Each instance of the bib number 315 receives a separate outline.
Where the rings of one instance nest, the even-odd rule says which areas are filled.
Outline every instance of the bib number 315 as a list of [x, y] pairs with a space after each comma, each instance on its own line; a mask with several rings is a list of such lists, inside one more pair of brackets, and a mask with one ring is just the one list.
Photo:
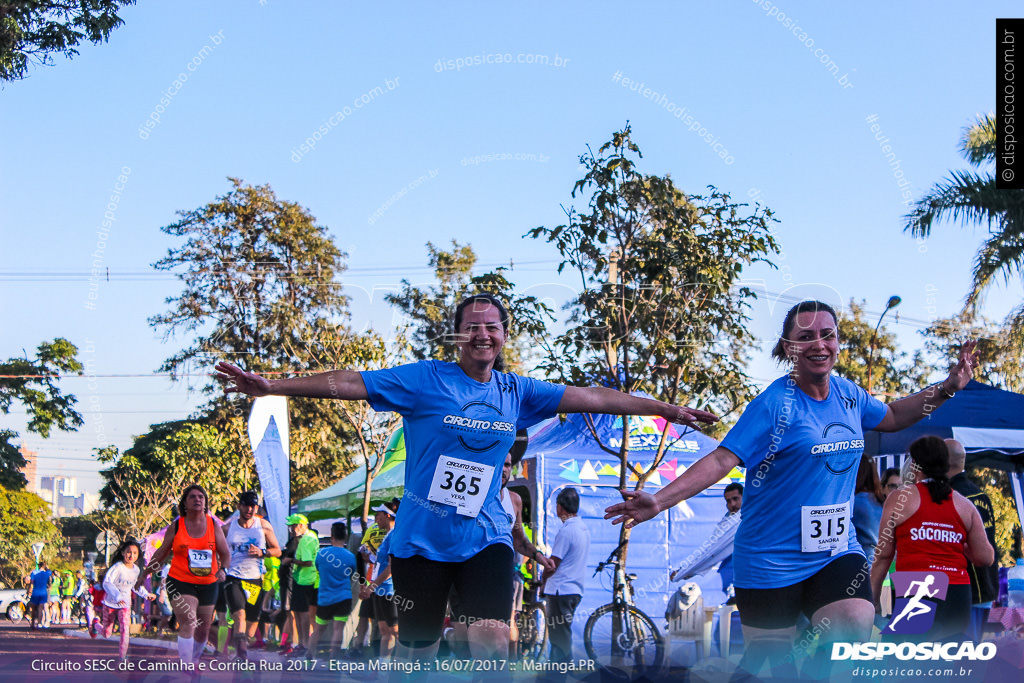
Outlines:
[[842, 504], [827, 506], [801, 506], [801, 552], [814, 552], [829, 551], [834, 555], [847, 550], [850, 527], [850, 506], [848, 502]]
[[465, 516], [476, 517], [479, 513], [489, 488], [495, 467], [479, 463], [441, 455], [436, 466], [428, 496], [429, 501], [455, 506], [458, 513]]

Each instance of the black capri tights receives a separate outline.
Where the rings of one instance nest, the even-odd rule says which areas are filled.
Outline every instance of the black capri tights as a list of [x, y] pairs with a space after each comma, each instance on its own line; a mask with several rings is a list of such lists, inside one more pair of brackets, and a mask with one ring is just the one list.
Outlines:
[[460, 562], [443, 562], [430, 560], [418, 555], [407, 558], [392, 557], [392, 568], [398, 611], [399, 640], [405, 647], [424, 648], [436, 642], [441, 638], [450, 588], [454, 586], [460, 597], [464, 618], [469, 625], [480, 620], [492, 620], [507, 623], [511, 612], [513, 596], [513, 550], [503, 543], [493, 543], [468, 559]]

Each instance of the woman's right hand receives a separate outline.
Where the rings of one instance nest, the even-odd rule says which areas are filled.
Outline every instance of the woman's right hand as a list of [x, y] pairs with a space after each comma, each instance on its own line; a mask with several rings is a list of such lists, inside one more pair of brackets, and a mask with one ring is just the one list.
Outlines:
[[606, 508], [604, 519], [614, 518], [611, 524], [617, 524], [625, 522], [625, 528], [631, 528], [642, 522], [653, 518], [661, 512], [660, 506], [652, 494], [642, 491], [633, 491], [621, 490], [624, 501]]
[[215, 367], [216, 373], [215, 378], [224, 384], [224, 394], [237, 392], [256, 397], [265, 396], [269, 394], [271, 390], [270, 383], [267, 379], [255, 373], [246, 372], [234, 365], [225, 361], [221, 361]]

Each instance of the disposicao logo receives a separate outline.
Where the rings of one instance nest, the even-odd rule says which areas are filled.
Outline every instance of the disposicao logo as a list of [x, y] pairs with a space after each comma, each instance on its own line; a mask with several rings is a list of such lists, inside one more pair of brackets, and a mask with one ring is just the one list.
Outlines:
[[897, 596], [893, 610], [893, 617], [882, 632], [885, 635], [899, 634], [906, 635], [924, 634], [933, 626], [936, 608], [939, 602], [945, 599], [949, 583], [948, 577], [945, 573], [917, 572], [893, 572], [892, 581]]

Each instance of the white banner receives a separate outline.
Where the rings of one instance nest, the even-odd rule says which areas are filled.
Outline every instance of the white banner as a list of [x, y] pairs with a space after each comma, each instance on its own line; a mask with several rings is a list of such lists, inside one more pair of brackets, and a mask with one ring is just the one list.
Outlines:
[[267, 516], [282, 547], [287, 540], [287, 528], [285, 520], [289, 513], [290, 487], [287, 399], [281, 396], [264, 396], [254, 400], [248, 423], [248, 435], [254, 454], [257, 473], [260, 481], [263, 499], [267, 509]]

